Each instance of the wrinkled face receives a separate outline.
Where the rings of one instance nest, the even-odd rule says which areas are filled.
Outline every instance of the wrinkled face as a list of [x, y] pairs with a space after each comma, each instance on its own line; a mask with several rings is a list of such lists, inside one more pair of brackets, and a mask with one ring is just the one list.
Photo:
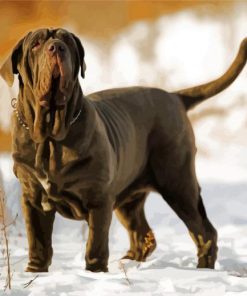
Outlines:
[[[31, 124], [30, 131], [33, 137], [36, 142], [42, 142], [45, 138], [50, 137], [60, 140], [64, 137], [65, 132], [73, 115], [75, 106], [74, 97], [74, 90], [77, 79], [79, 68], [81, 65], [82, 76], [84, 76], [85, 65], [84, 62], [84, 50], [78, 38], [72, 34], [63, 29], [56, 29], [52, 30], [46, 29], [40, 29], [30, 33], [17, 45], [12, 54], [12, 68], [13, 74], [20, 73], [20, 87], [23, 88], [23, 98], [22, 102], [26, 119], [29, 125]], [[2, 76], [7, 80], [4, 76], [3, 66], [1, 70]]]
[[73, 61], [72, 56], [77, 57], [77, 52], [76, 45], [72, 35], [63, 30], [54, 31], [44, 30], [40, 30], [31, 34], [26, 41], [25, 52], [24, 53], [28, 60], [28, 65], [31, 73], [28, 73], [35, 97], [39, 100], [39, 104], [45, 108], [59, 107], [63, 108], [66, 102], [69, 98], [71, 94], [73, 82], [77, 75], [79, 63], [75, 66], [75, 61]]

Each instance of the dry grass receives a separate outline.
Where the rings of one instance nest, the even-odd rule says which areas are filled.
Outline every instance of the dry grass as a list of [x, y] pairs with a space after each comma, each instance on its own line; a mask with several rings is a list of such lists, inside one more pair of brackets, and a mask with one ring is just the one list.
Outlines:
[[0, 186], [0, 217], [1, 225], [0, 229], [2, 234], [2, 240], [3, 244], [2, 249], [2, 253], [6, 261], [7, 269], [7, 274], [6, 278], [5, 291], [8, 287], [9, 291], [11, 288], [11, 280], [12, 278], [10, 260], [10, 254], [9, 245], [7, 228], [14, 222], [7, 224], [6, 219], [6, 204], [4, 191], [1, 185]]
[[36, 275], [33, 279], [28, 282], [24, 284], [24, 288], [26, 288], [30, 286], [35, 280], [36, 279], [40, 276], [38, 275]]
[[127, 275], [127, 272], [125, 266], [121, 260], [119, 260], [119, 269], [123, 271], [125, 276], [126, 282], [127, 280], [128, 285], [131, 285], [131, 283]]

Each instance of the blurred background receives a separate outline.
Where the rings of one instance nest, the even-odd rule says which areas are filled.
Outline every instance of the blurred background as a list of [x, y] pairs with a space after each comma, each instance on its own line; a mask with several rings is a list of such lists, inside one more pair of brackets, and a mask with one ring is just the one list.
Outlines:
[[[200, 1], [1, 1], [0, 36], [0, 65], [8, 55], [17, 41], [28, 32], [40, 27], [63, 27], [79, 35], [85, 48], [87, 69], [86, 78], [82, 83], [85, 94], [105, 88], [132, 85], [156, 86], [171, 91], [211, 80], [224, 72], [234, 58], [242, 38], [247, 35], [247, 1]], [[200, 154], [210, 154], [210, 148], [214, 149], [219, 148], [222, 156], [221, 145], [223, 141], [238, 142], [239, 146], [247, 144], [241, 135], [247, 125], [246, 106], [247, 91], [246, 86], [246, 69], [234, 84], [222, 94], [199, 107], [190, 115], [196, 129], [200, 128], [202, 137], [197, 138]], [[10, 98], [16, 96], [17, 90], [17, 84], [10, 90], [0, 77], [0, 152], [9, 152], [11, 147], [10, 134]], [[209, 136], [214, 140], [211, 144], [205, 142]], [[224, 147], [229, 144], [224, 142]], [[218, 146], [219, 137], [221, 142]]]

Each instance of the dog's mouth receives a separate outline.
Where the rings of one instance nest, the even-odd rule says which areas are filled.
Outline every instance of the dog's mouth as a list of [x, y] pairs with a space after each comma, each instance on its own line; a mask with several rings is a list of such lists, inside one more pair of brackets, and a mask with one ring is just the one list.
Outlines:
[[66, 90], [64, 87], [64, 82], [65, 80], [59, 68], [55, 66], [51, 75], [49, 83], [49, 89], [47, 93], [40, 99], [36, 107], [34, 127], [34, 133], [37, 139], [41, 139], [45, 136], [53, 137], [57, 138], [61, 138], [65, 128], [66, 122], [66, 109], [67, 101]]
[[44, 121], [45, 124], [47, 129], [51, 131], [53, 130], [55, 123], [56, 115], [59, 111], [61, 112], [65, 107], [65, 102], [66, 102], [64, 94], [61, 91], [59, 87], [60, 83], [61, 77], [60, 75], [53, 75], [51, 81], [51, 85], [50, 90], [45, 99], [40, 101], [41, 109], [43, 109], [43, 111]]
[[72, 66], [68, 59], [63, 56], [56, 55], [47, 61], [47, 65], [43, 67], [39, 74], [35, 89], [35, 98], [36, 96], [35, 105], [33, 133], [33, 137], [36, 142], [41, 142], [48, 137], [59, 139], [63, 138], [67, 131], [69, 117], [68, 108], [69, 103], [72, 97], [74, 85]]
[[[60, 76], [59, 76], [55, 78], [52, 77], [51, 85], [51, 89], [49, 94], [50, 96], [50, 101], [46, 100], [42, 102], [41, 105], [41, 106], [45, 108], [45, 121], [51, 128], [54, 124], [56, 111], [60, 109], [64, 109], [65, 103], [61, 105], [57, 105], [56, 102], [55, 98], [57, 97], [60, 92], [59, 90]], [[43, 104], [42, 104], [43, 102], [45, 103]]]
[[48, 90], [46, 94], [40, 98], [39, 104], [43, 107], [47, 109], [52, 109], [56, 108], [60, 109], [64, 107], [66, 103], [67, 100], [65, 84], [65, 77], [62, 75], [60, 67], [57, 65], [55, 65], [54, 69], [50, 75], [50, 77], [48, 85]]

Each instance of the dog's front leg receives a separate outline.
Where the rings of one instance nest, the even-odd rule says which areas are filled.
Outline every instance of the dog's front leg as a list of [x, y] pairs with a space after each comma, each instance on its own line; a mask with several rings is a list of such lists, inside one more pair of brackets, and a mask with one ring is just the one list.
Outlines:
[[44, 212], [33, 207], [29, 201], [24, 195], [22, 198], [22, 204], [23, 214], [25, 218], [26, 228], [28, 240], [29, 248], [29, 261], [27, 266], [26, 271], [31, 272], [47, 272], [48, 268], [51, 263], [52, 256], [53, 252], [52, 247], [52, 234], [53, 224], [55, 216], [55, 211]]
[[85, 256], [86, 264], [86, 269], [95, 272], [102, 272], [100, 271], [107, 272], [109, 267], [107, 267], [108, 263], [109, 252], [108, 241], [109, 231], [112, 215], [112, 205], [109, 201], [103, 206], [94, 208], [89, 211], [89, 217], [88, 221], [89, 227], [89, 233], [86, 250], [86, 258]]

